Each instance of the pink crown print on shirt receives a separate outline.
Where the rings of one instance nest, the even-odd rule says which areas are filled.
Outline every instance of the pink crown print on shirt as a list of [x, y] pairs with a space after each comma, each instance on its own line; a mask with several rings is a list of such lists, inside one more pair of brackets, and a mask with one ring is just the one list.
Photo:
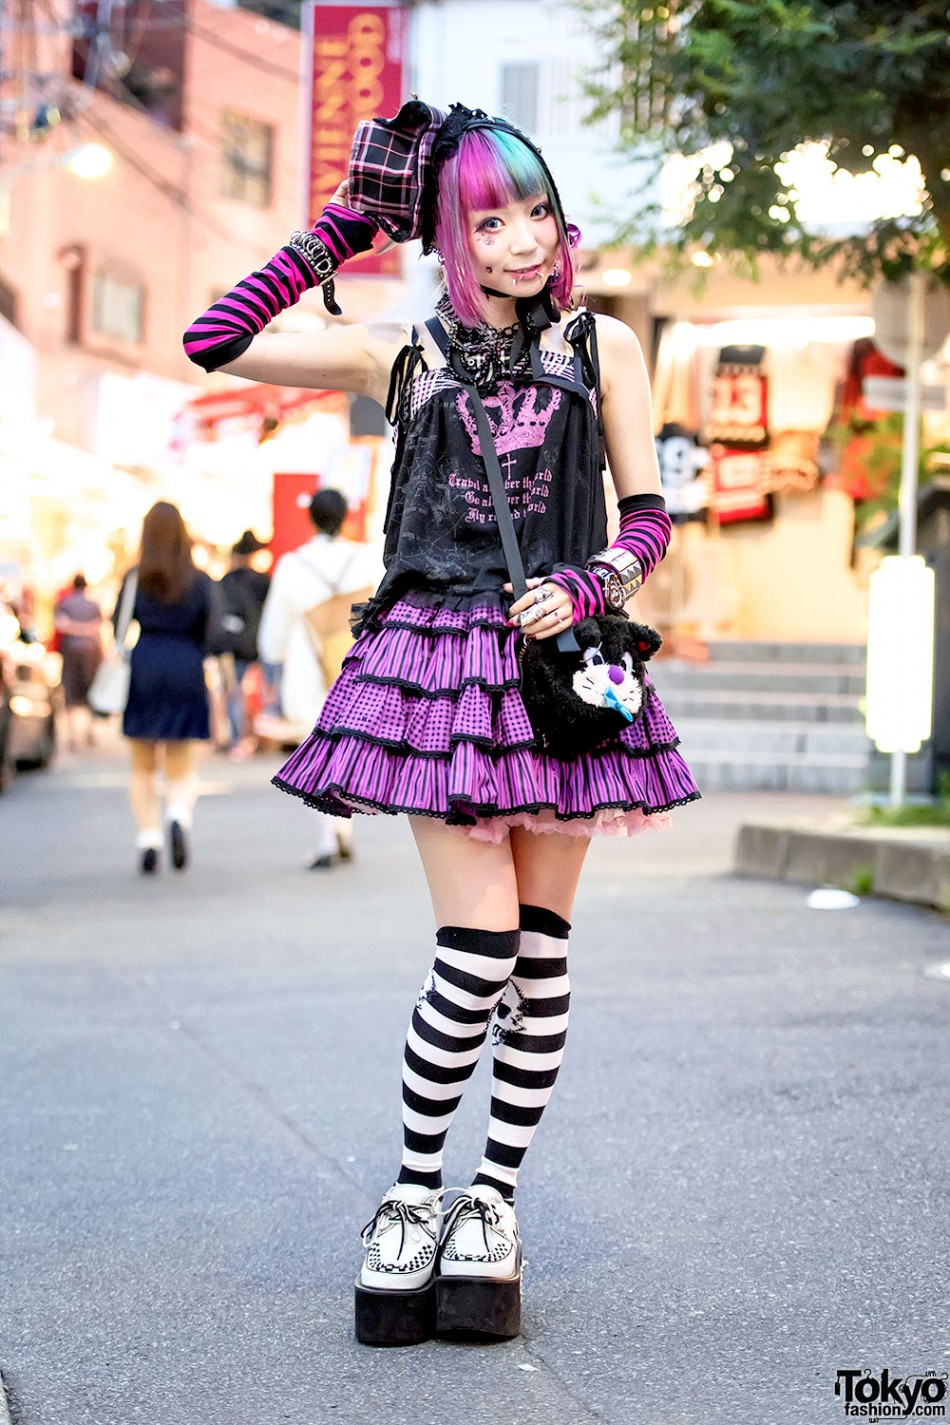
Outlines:
[[[549, 424], [562, 399], [562, 393], [555, 387], [531, 387], [519, 390], [508, 382], [500, 382], [495, 395], [486, 395], [483, 400], [499, 455], [514, 451], [541, 447]], [[457, 409], [471, 441], [473, 451], [477, 456], [482, 454], [474, 419], [466, 393], [460, 391], [456, 398]], [[546, 398], [539, 410], [538, 405], [539, 397]]]

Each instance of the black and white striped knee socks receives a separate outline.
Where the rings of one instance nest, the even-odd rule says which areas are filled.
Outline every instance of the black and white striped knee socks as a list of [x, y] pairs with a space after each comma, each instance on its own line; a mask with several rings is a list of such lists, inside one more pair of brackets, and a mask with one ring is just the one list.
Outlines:
[[495, 1186], [506, 1196], [512, 1197], [521, 1163], [552, 1092], [563, 1055], [570, 1004], [567, 958], [568, 922], [544, 907], [520, 906], [521, 930], [497, 932], [446, 926], [437, 931], [438, 954], [413, 1012], [404, 1055], [403, 1082], [404, 1151], [398, 1181], [441, 1187], [444, 1142], [466, 1084], [475, 1067], [493, 1014], [493, 1077], [488, 1142], [474, 1183]]
[[567, 967], [568, 922], [546, 908], [524, 905], [520, 907], [521, 937], [519, 953], [511, 979], [496, 1010], [493, 1032], [493, 1076], [488, 1142], [474, 1183], [494, 1186], [507, 1197], [513, 1196], [519, 1168], [553, 1090], [562, 1059], [568, 1025], [570, 989]]
[[399, 1180], [436, 1188], [442, 1185], [441, 1169], [445, 1137], [484, 1042], [489, 1021], [514, 970], [519, 946], [519, 930], [491, 931], [460, 927], [442, 927], [437, 934], [438, 954], [413, 1012], [405, 1050], [403, 1077], [404, 1150]]

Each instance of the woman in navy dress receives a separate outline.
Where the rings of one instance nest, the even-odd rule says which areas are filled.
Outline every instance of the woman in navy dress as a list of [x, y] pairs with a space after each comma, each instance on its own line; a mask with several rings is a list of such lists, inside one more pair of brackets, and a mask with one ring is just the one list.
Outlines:
[[[177, 870], [186, 867], [195, 793], [194, 742], [210, 739], [209, 706], [203, 667], [213, 608], [213, 584], [209, 577], [193, 565], [190, 539], [178, 508], [167, 502], [157, 502], [144, 519], [133, 616], [141, 632], [132, 653], [130, 690], [123, 720], [123, 732], [130, 742], [132, 764], [130, 797], [137, 828], [136, 845], [143, 874], [154, 874], [159, 868], [164, 839], [156, 773], [164, 769], [167, 821], [172, 864]], [[121, 590], [115, 616], [123, 601]]]

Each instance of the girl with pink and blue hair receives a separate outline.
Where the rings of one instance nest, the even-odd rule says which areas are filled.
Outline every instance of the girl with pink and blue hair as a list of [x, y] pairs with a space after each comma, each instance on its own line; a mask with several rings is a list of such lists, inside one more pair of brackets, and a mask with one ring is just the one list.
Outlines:
[[[647, 374], [636, 336], [621, 322], [591, 313], [575, 300], [573, 251], [580, 234], [565, 219], [557, 187], [538, 148], [508, 122], [456, 104], [447, 115], [414, 99], [392, 119], [359, 125], [347, 180], [319, 219], [213, 306], [185, 334], [186, 351], [199, 365], [255, 380], [371, 394], [384, 406], [395, 430], [395, 453], [385, 526], [385, 575], [372, 597], [355, 611], [356, 639], [314, 729], [275, 777], [276, 785], [329, 814], [384, 813], [408, 816], [428, 883], [436, 922], [436, 954], [411, 1014], [403, 1061], [403, 1150], [398, 1175], [363, 1230], [364, 1255], [356, 1287], [356, 1335], [368, 1344], [409, 1344], [438, 1333], [509, 1337], [520, 1331], [522, 1251], [513, 1199], [520, 1169], [555, 1083], [564, 1049], [570, 1002], [567, 947], [574, 896], [592, 835], [635, 835], [699, 795], [657, 693], [647, 678], [639, 715], [588, 753], [554, 757], [537, 738], [521, 697], [519, 655], [529, 640], [547, 641], [623, 605], [665, 554], [671, 528], [660, 491]], [[371, 247], [378, 231], [399, 242], [418, 237], [443, 265], [444, 287], [434, 309], [401, 328], [337, 324], [317, 334], [265, 332], [270, 320], [317, 285], [329, 310], [338, 313], [333, 280], [339, 265]], [[443, 1177], [444, 1143], [466, 1085], [489, 1037], [494, 1071], [485, 1152], [468, 1184], [447, 1204]], [[513, 598], [479, 432], [484, 414], [501, 469], [529, 592]], [[606, 457], [618, 499], [621, 530], [609, 545], [602, 473]], [[624, 695], [625, 670], [610, 667], [614, 700]]]

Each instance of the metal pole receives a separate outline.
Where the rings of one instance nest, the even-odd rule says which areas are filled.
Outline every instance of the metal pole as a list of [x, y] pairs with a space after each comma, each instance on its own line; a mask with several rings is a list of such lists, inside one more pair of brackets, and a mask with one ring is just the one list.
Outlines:
[[[919, 435], [921, 404], [920, 368], [924, 334], [926, 276], [921, 270], [910, 273], [908, 285], [908, 350], [905, 364], [906, 380], [906, 395], [899, 502], [899, 530], [898, 553], [904, 559], [916, 554]], [[904, 750], [892, 753], [890, 784], [890, 806], [899, 807], [905, 801], [907, 756]]]

